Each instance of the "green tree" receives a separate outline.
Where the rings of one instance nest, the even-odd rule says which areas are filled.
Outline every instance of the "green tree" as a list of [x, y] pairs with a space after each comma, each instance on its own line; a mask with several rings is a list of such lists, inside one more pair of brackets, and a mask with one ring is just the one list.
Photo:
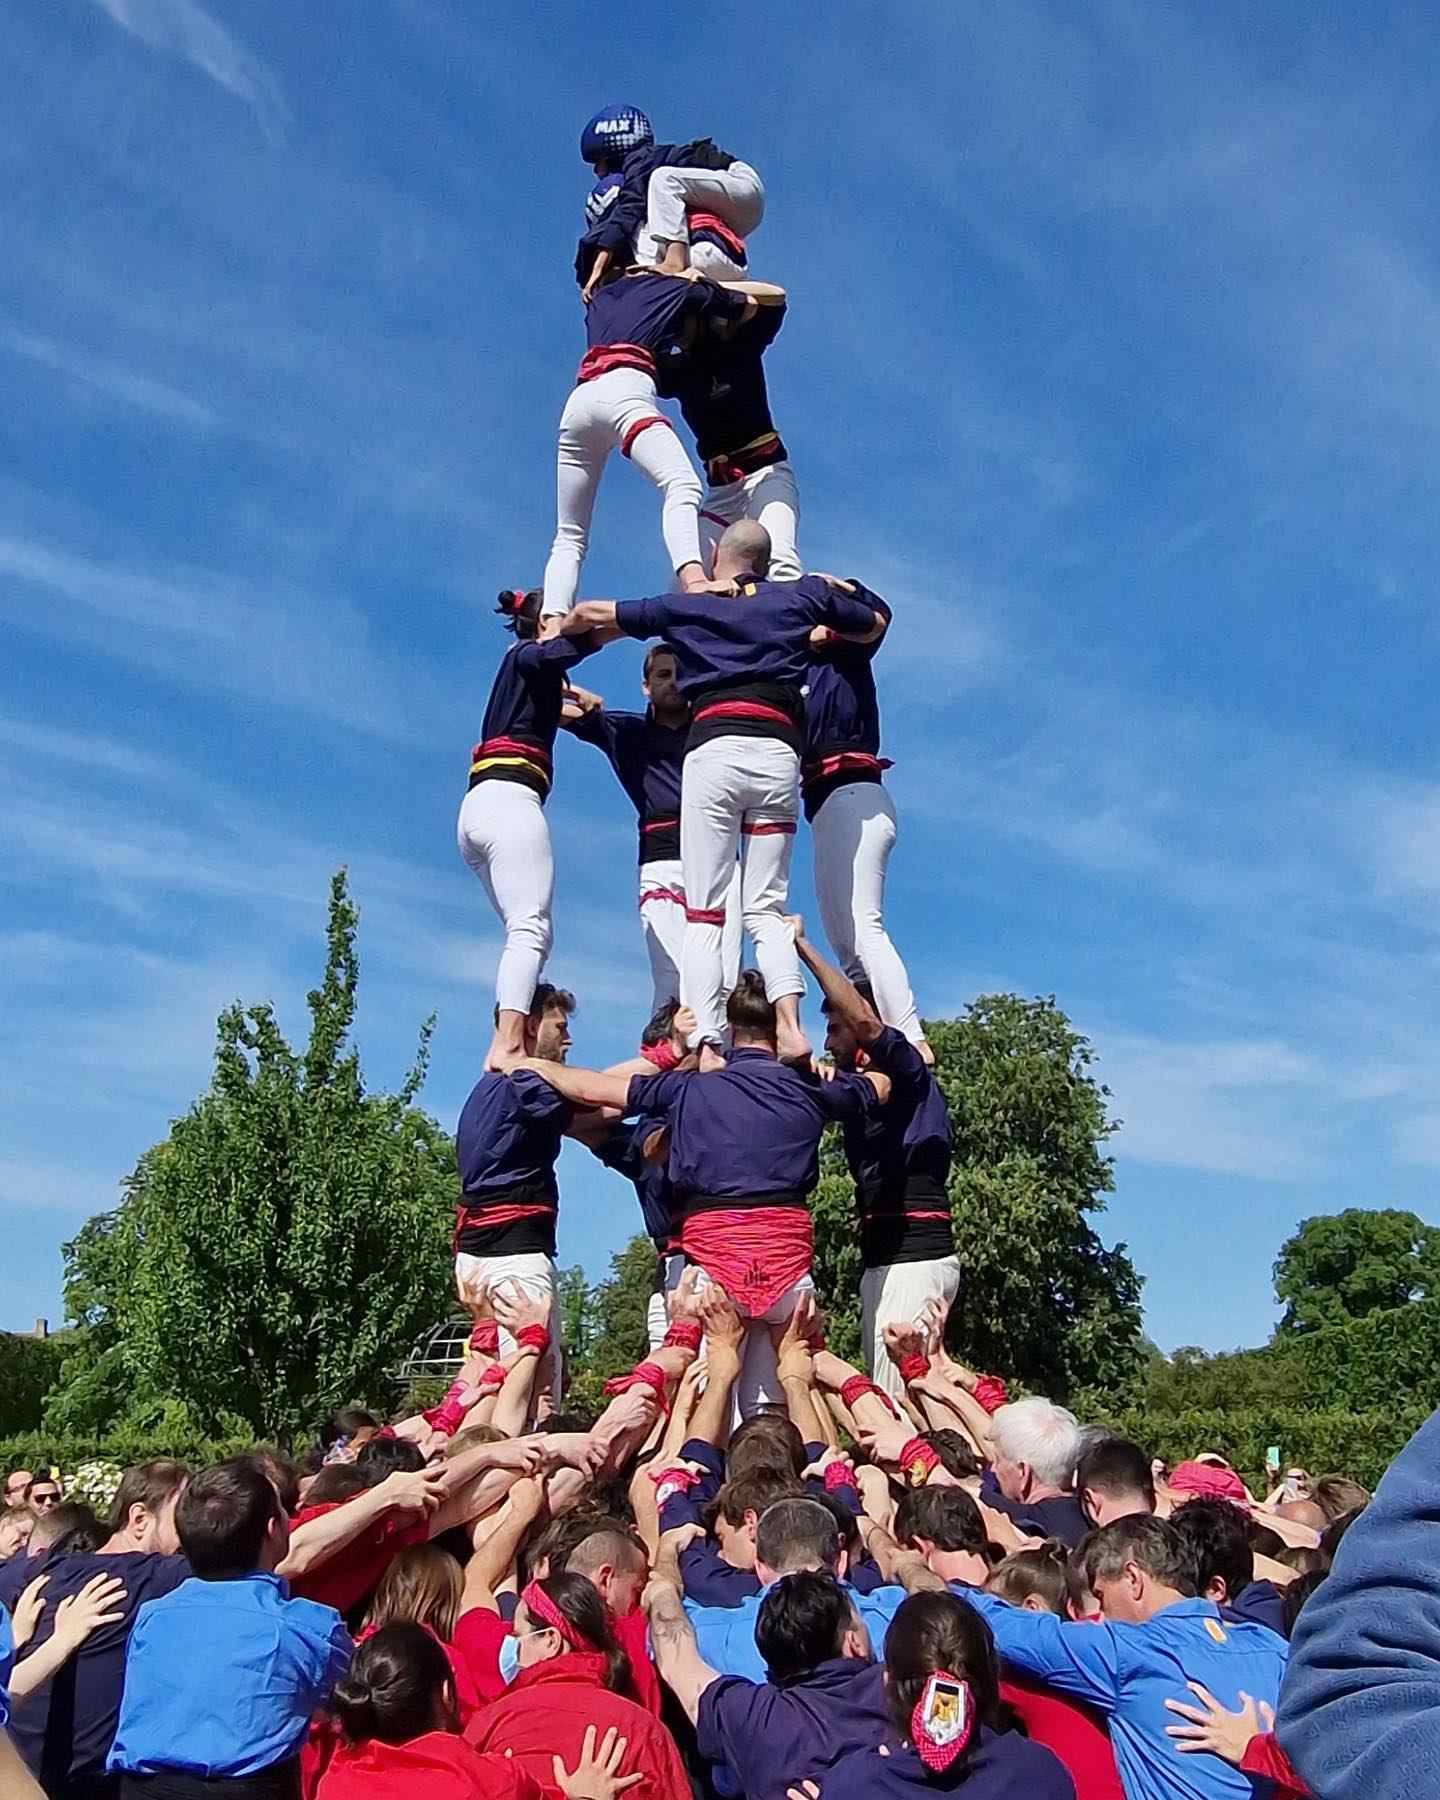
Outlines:
[[45, 1397], [59, 1373], [65, 1351], [65, 1339], [58, 1337], [40, 1338], [0, 1331], [0, 1434], [8, 1435], [36, 1430], [41, 1422]]
[[[948, 1334], [967, 1360], [1057, 1397], [1081, 1388], [1116, 1394], [1131, 1392], [1142, 1371], [1140, 1280], [1122, 1245], [1106, 1248], [1091, 1224], [1113, 1186], [1112, 1164], [1103, 1147], [1118, 1125], [1107, 1114], [1108, 1091], [1089, 1074], [1095, 1053], [1051, 998], [1030, 1000], [1004, 994], [979, 997], [960, 1018], [927, 1025], [956, 1146], [949, 1195], [963, 1274]], [[832, 1317], [836, 1347], [853, 1352], [858, 1344], [859, 1251], [855, 1238], [853, 1196], [837, 1143], [827, 1143], [816, 1207], [817, 1281]]]
[[645, 1235], [635, 1235], [611, 1260], [610, 1273], [592, 1292], [594, 1335], [590, 1350], [590, 1366], [602, 1380], [624, 1372], [644, 1358], [648, 1345], [647, 1317], [650, 1299], [655, 1287], [656, 1253], [654, 1242]]
[[1426, 1225], [1412, 1212], [1389, 1209], [1374, 1210], [1351, 1208], [1338, 1214], [1306, 1218], [1282, 1246], [1273, 1269], [1276, 1298], [1286, 1309], [1275, 1336], [1281, 1339], [1348, 1322], [1440, 1293], [1440, 1229]]
[[66, 1386], [46, 1415], [47, 1427], [77, 1431], [162, 1415], [177, 1429], [176, 1404], [201, 1432], [244, 1430], [291, 1443], [341, 1400], [384, 1393], [388, 1371], [451, 1303], [448, 1232], [456, 1185], [453, 1149], [437, 1123], [412, 1104], [426, 1073], [432, 1020], [423, 1026], [414, 1064], [397, 1094], [367, 1094], [349, 1035], [355, 1012], [357, 915], [341, 870], [331, 884], [324, 980], [308, 995], [311, 1029], [303, 1052], [290, 1048], [268, 1004], [228, 1007], [221, 1017], [210, 1088], [139, 1161], [114, 1212], [91, 1221], [66, 1249], [68, 1310], [77, 1323], [76, 1354], [66, 1366]]

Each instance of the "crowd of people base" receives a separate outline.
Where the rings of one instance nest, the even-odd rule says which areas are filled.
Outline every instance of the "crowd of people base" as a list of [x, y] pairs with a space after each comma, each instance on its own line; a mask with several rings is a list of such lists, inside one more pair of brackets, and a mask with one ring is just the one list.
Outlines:
[[340, 1411], [298, 1463], [264, 1447], [197, 1472], [163, 1459], [126, 1470], [104, 1524], [49, 1471], [10, 1471], [0, 1532], [0, 1794], [67, 1800], [195, 1800], [200, 1794], [292, 1800], [611, 1800], [616, 1795], [804, 1800], [961, 1793], [977, 1800], [1213, 1800], [1250, 1793], [1341, 1800], [1427, 1792], [1440, 1621], [1431, 1538], [1440, 1509], [1440, 1415], [1400, 1457], [1373, 1501], [1354, 1481], [1293, 1471], [1259, 1496], [1212, 1450], [1170, 1469], [1043, 1397], [1009, 1398], [1001, 1378], [962, 1367], [946, 1352], [943, 1308], [884, 1333], [899, 1398], [831, 1352], [808, 1297], [771, 1333], [779, 1400], [738, 1419], [750, 1326], [722, 1285], [687, 1278], [674, 1290], [665, 1335], [591, 1420], [540, 1410], [552, 1343], [543, 1308], [512, 1286], [492, 1296], [515, 1348], [481, 1350], [473, 1401], [385, 1422], [357, 1406]]

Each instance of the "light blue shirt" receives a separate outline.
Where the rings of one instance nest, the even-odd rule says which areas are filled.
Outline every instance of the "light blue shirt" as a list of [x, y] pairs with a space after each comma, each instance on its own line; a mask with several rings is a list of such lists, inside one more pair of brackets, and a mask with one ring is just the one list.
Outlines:
[[952, 1584], [952, 1591], [982, 1614], [990, 1627], [1001, 1658], [1060, 1692], [1087, 1701], [1107, 1716], [1118, 1771], [1128, 1800], [1250, 1800], [1255, 1791], [1250, 1778], [1214, 1755], [1178, 1753], [1165, 1728], [1181, 1722], [1163, 1706], [1167, 1697], [1195, 1704], [1186, 1682], [1202, 1682], [1228, 1710], [1238, 1710], [1240, 1690], [1274, 1706], [1285, 1670], [1288, 1647], [1283, 1639], [1259, 1624], [1224, 1621], [1213, 1603], [1196, 1597], [1165, 1607], [1145, 1624], [1063, 1622], [1053, 1614], [1025, 1611], [985, 1592]]
[[141, 1606], [129, 1642], [118, 1726], [107, 1764], [108, 1770], [147, 1774], [173, 1768], [209, 1778], [253, 1775], [296, 1754], [305, 1737], [310, 1717], [348, 1667], [353, 1646], [338, 1612], [317, 1602], [289, 1598], [287, 1583], [273, 1574], [258, 1572], [238, 1579], [211, 1581], [192, 1576], [170, 1594]]
[[[695, 1630], [699, 1654], [706, 1663], [723, 1675], [741, 1676], [758, 1683], [764, 1683], [769, 1675], [755, 1642], [755, 1627], [768, 1587], [730, 1607], [705, 1607], [686, 1599], [685, 1610]], [[863, 1595], [847, 1583], [841, 1584], [867, 1627], [874, 1657], [881, 1657], [890, 1622], [907, 1595], [903, 1587], [885, 1584]]]
[[8, 1685], [14, 1659], [13, 1640], [8, 1611], [0, 1604], [0, 1730], [8, 1725], [10, 1713]]

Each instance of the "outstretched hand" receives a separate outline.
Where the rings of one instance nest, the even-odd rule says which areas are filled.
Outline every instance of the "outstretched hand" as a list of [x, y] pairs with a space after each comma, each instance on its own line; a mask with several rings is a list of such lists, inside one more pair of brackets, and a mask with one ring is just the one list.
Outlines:
[[621, 1777], [619, 1773], [629, 1741], [618, 1734], [616, 1726], [609, 1727], [596, 1750], [597, 1727], [591, 1725], [586, 1728], [579, 1759], [573, 1770], [567, 1770], [561, 1757], [557, 1754], [551, 1759], [555, 1784], [569, 1800], [611, 1800], [643, 1780], [643, 1771]]
[[892, 1362], [898, 1366], [908, 1357], [915, 1355], [928, 1356], [928, 1344], [926, 1335], [918, 1324], [909, 1321], [885, 1324], [882, 1334], [885, 1348]]
[[521, 1329], [531, 1325], [538, 1325], [548, 1330], [550, 1325], [551, 1301], [549, 1296], [537, 1297], [526, 1292], [516, 1281], [505, 1281], [490, 1290], [491, 1307], [497, 1322], [513, 1336]]
[[1269, 1704], [1259, 1703], [1242, 1690], [1239, 1694], [1240, 1710], [1232, 1713], [1200, 1682], [1190, 1681], [1186, 1684], [1202, 1703], [1200, 1709], [1172, 1699], [1164, 1701], [1166, 1709], [1191, 1723], [1167, 1727], [1167, 1735], [1176, 1741], [1175, 1748], [1182, 1753], [1210, 1753], [1236, 1766], [1240, 1763], [1251, 1740], [1257, 1735], [1273, 1731], [1275, 1715]]
[[700, 1315], [707, 1341], [717, 1348], [722, 1347], [738, 1353], [745, 1334], [745, 1325], [726, 1290], [718, 1284], [712, 1284], [703, 1290], [700, 1297]]

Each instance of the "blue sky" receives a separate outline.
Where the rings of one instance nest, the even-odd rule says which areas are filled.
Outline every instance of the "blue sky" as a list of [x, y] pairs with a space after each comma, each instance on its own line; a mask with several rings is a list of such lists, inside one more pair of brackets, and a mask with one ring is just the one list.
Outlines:
[[[615, 98], [645, 104], [663, 137], [711, 133], [766, 175], [770, 207], [751, 262], [791, 291], [792, 315], [770, 359], [773, 400], [802, 484], [806, 560], [861, 575], [897, 608], [879, 670], [902, 834], [889, 885], [891, 923], [931, 1017], [990, 987], [1055, 994], [1096, 1044], [1124, 1126], [1106, 1236], [1125, 1238], [1147, 1279], [1147, 1327], [1162, 1345], [1258, 1342], [1271, 1327], [1270, 1261], [1298, 1217], [1347, 1205], [1409, 1205], [1439, 1223], [1440, 790], [1434, 755], [1440, 291], [1431, 23], [1421, 11], [1127, 5], [729, 7], [716, 19], [636, 1], [617, 45], [593, 8], [380, 0], [347, 11], [247, 0], [24, 0], [9, 10], [0, 156], [9, 206], [0, 278], [0, 763], [7, 792], [1, 882], [0, 1325], [59, 1315], [59, 1247], [206, 1081], [215, 1014], [231, 997], [274, 998], [293, 1032], [319, 961], [327, 874], [347, 862], [363, 916], [360, 1042], [372, 1082], [396, 1079], [431, 1008], [441, 1016], [427, 1105], [450, 1124], [485, 1045], [496, 925], [453, 842], [467, 752], [502, 642], [490, 608], [497, 585], [536, 582], [553, 525], [553, 434], [582, 339], [569, 268], [587, 177], [574, 148], [583, 118]], [[598, 756], [564, 745], [551, 816], [560, 876], [555, 976], [579, 990], [578, 1054], [605, 1061], [631, 1043], [647, 993], [634, 920], [631, 813]], [[657, 505], [636, 473], [608, 474], [582, 592], [626, 596], [664, 587]], [[596, 1271], [639, 1222], [628, 1189], [567, 1150], [561, 1252]], [[619, 701], [634, 694], [639, 653], [619, 646], [586, 679]]]

